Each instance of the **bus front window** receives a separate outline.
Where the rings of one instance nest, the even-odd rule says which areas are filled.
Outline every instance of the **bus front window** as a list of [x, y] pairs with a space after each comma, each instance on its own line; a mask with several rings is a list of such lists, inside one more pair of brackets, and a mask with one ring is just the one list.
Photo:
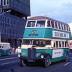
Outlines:
[[28, 21], [27, 26], [28, 27], [34, 27], [35, 25], [35, 21]]
[[27, 45], [31, 45], [35, 46], [44, 47], [47, 45], [51, 45], [51, 40], [45, 40], [47, 41], [43, 40], [23, 40], [23, 43], [21, 44]]
[[45, 27], [45, 21], [37, 21], [36, 27]]

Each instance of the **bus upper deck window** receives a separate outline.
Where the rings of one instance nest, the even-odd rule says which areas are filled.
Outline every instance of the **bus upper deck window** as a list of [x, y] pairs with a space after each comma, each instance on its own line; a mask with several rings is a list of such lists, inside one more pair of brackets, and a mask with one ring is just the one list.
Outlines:
[[55, 20], [55, 28], [58, 28], [57, 22]]
[[37, 21], [36, 27], [45, 27], [45, 21]]
[[34, 27], [35, 25], [35, 21], [28, 21], [27, 26], [28, 27]]
[[47, 27], [50, 27], [51, 26], [50, 21], [47, 21]]
[[51, 21], [51, 24], [54, 29], [54, 21]]
[[59, 29], [61, 29], [61, 25], [58, 21]]

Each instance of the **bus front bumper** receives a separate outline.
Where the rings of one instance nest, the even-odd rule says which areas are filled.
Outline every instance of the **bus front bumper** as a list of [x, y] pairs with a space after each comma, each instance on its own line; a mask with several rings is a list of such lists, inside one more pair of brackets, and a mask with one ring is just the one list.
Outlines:
[[40, 58], [30, 59], [26, 57], [21, 56], [20, 59], [21, 60], [23, 60], [25, 62], [44, 62], [45, 59], [44, 58]]

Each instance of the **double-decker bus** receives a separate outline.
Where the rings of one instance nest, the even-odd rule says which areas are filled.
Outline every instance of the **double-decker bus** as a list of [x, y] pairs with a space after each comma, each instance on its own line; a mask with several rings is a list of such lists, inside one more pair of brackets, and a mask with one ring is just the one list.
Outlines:
[[70, 33], [71, 35], [69, 25], [63, 22], [58, 21], [48, 17], [40, 16], [35, 16], [37, 17], [32, 17], [27, 20], [25, 28], [24, 35], [22, 39], [21, 49], [21, 53], [19, 57], [20, 57], [20, 64], [23, 65], [30, 62], [35, 62], [44, 63], [42, 64], [46, 67], [48, 66], [53, 62], [55, 62], [67, 59], [69, 50], [68, 41], [70, 38]]

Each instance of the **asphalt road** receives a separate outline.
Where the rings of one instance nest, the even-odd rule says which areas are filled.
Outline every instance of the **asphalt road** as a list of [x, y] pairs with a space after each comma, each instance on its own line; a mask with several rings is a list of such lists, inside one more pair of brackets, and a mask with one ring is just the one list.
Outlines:
[[7, 65], [12, 64], [18, 62], [18, 58], [17, 55], [12, 55], [8, 56], [0, 57], [0, 66], [3, 66], [9, 64]]
[[[0, 72], [72, 72], [72, 54], [68, 55], [70, 56], [70, 60], [68, 62], [64, 62], [52, 63], [49, 67], [45, 68], [44, 68], [40, 65], [33, 65], [21, 67], [18, 65], [18, 62], [7, 64], [0, 66]], [[13, 56], [13, 58], [14, 58], [14, 57]], [[15, 60], [16, 60], [16, 59], [15, 58]], [[13, 61], [14, 61], [14, 60], [13, 59]]]

